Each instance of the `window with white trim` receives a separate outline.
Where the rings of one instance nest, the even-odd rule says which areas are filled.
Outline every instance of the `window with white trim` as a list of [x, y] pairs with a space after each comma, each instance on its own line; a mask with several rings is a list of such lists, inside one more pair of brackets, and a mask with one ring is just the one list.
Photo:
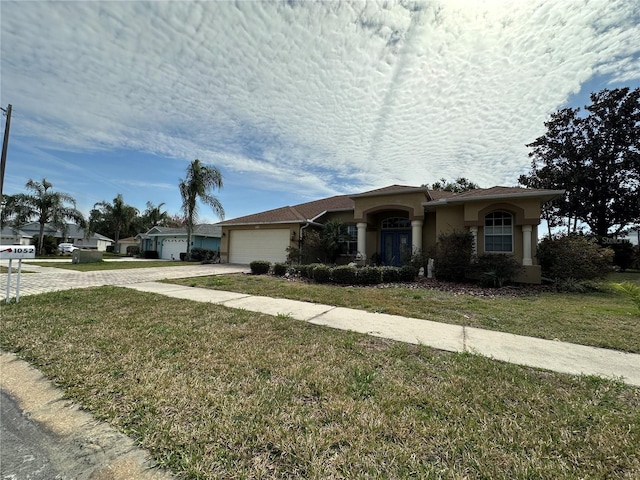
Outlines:
[[509, 213], [505, 211], [497, 211], [489, 213], [485, 216], [484, 229], [484, 252], [509, 253], [513, 252], [513, 216]]
[[357, 252], [357, 225], [346, 225], [344, 229], [345, 231], [344, 235], [341, 235], [340, 246], [340, 253], [348, 255], [355, 255]]

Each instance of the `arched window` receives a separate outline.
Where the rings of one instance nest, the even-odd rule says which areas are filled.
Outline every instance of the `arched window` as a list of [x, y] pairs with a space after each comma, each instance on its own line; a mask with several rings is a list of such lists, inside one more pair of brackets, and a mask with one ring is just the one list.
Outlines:
[[485, 252], [494, 252], [509, 253], [513, 252], [513, 216], [509, 213], [505, 211], [496, 211], [490, 213], [485, 216], [484, 229], [484, 248]]

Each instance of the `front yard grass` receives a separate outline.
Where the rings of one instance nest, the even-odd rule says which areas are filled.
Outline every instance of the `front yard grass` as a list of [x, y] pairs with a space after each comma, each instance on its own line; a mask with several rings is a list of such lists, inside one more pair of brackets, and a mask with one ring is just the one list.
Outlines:
[[[432, 290], [425, 288], [409, 288], [401, 286], [390, 288], [358, 287], [345, 287], [296, 281], [270, 276], [239, 275], [232, 275], [166, 280], [166, 282], [197, 287], [232, 291], [249, 294], [284, 298], [345, 307], [500, 331], [521, 335], [551, 339], [636, 353], [640, 353], [640, 320], [635, 305], [622, 295], [609, 289], [603, 291], [579, 294], [545, 292], [538, 295], [505, 297], [501, 296], [483, 297]], [[640, 272], [611, 275], [609, 282], [632, 281], [640, 284]]]
[[113, 287], [100, 287], [24, 297], [19, 304], [0, 305], [0, 346], [30, 361], [97, 417], [108, 421], [150, 450], [158, 462], [187, 479], [242, 478], [422, 478], [427, 479], [640, 478], [640, 389], [593, 377], [575, 377], [512, 365], [469, 354], [453, 354], [308, 324], [280, 316], [276, 317]]

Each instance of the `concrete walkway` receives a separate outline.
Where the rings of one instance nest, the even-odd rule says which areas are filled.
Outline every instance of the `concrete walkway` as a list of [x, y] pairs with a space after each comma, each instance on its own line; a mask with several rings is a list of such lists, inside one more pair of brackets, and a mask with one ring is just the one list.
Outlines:
[[426, 345], [437, 349], [454, 352], [470, 352], [483, 355], [501, 361], [571, 374], [594, 375], [618, 379], [630, 385], [640, 386], [640, 355], [558, 341], [554, 341], [424, 320], [291, 300], [249, 295], [231, 292], [189, 287], [154, 282], [125, 285], [135, 290], [160, 294], [166, 296], [216, 304], [272, 315], [289, 315], [292, 319], [409, 343]]

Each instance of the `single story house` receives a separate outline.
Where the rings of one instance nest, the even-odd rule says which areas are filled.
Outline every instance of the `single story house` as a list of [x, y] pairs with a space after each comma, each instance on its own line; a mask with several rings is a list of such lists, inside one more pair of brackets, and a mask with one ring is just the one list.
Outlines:
[[[66, 224], [66, 231], [62, 231], [49, 224], [45, 224], [44, 236], [51, 236], [57, 239], [58, 243], [71, 243], [78, 248], [89, 249], [94, 249], [100, 251], [106, 251], [107, 246], [114, 244], [114, 240], [98, 233], [87, 234], [86, 230], [75, 224]], [[41, 225], [37, 222], [31, 222], [22, 226], [21, 230], [27, 234], [33, 236], [39, 235]]]
[[[174, 228], [155, 226], [143, 234], [139, 234], [135, 237], [140, 241], [141, 252], [148, 251], [158, 251], [158, 258], [170, 260], [180, 260], [180, 253], [186, 253], [187, 239], [187, 231], [186, 227]], [[194, 227], [191, 236], [191, 248], [200, 248], [217, 251], [220, 249], [220, 242], [222, 234], [222, 226], [213, 224], [199, 224]]]
[[32, 245], [33, 236], [27, 234], [21, 230], [15, 230], [11, 227], [3, 227], [0, 231], [0, 245]]
[[343, 250], [352, 258], [377, 259], [380, 264], [397, 265], [407, 252], [425, 252], [434, 247], [440, 234], [458, 231], [469, 231], [475, 239], [474, 249], [477, 254], [492, 253], [513, 255], [524, 267], [518, 281], [540, 284], [541, 272], [535, 258], [541, 205], [561, 195], [563, 191], [498, 186], [459, 193], [454, 193], [413, 186], [393, 185], [353, 195], [340, 195], [227, 220], [216, 224], [222, 227], [221, 258], [223, 262], [247, 264], [254, 260], [267, 260], [271, 262], [285, 262], [288, 248], [303, 245], [306, 228], [320, 227], [329, 220], [341, 221], [348, 229]]

